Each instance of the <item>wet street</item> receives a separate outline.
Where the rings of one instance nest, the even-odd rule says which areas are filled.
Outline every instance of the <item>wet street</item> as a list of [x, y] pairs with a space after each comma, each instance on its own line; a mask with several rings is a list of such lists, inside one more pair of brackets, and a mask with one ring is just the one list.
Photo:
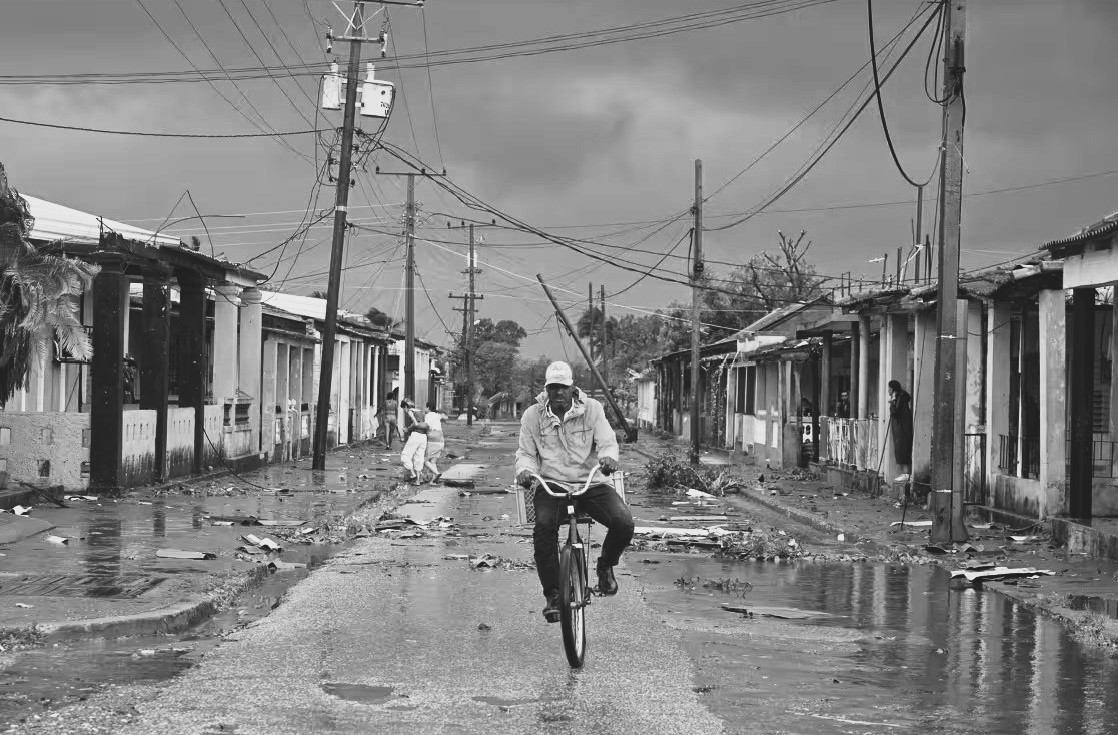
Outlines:
[[[619, 568], [620, 595], [596, 599], [588, 611], [589, 645], [585, 669], [572, 672], [564, 658], [559, 627], [542, 622], [542, 598], [531, 562], [530, 530], [516, 525], [515, 495], [500, 492], [510, 479], [516, 427], [508, 423], [475, 442], [459, 473], [476, 477], [474, 488], [428, 487], [396, 512], [418, 523], [349, 542], [326, 564], [298, 581], [272, 611], [278, 591], [258, 590], [242, 606], [257, 610], [246, 628], [201, 646], [198, 635], [43, 649], [5, 660], [3, 684], [76, 661], [88, 684], [87, 700], [11, 727], [14, 732], [82, 732], [88, 722], [122, 733], [568, 733], [879, 733], [912, 731], [942, 733], [1110, 733], [1118, 731], [1118, 704], [1112, 694], [1118, 663], [1110, 651], [1077, 644], [1062, 627], [995, 593], [949, 585], [946, 572], [936, 567], [809, 561], [718, 561], [704, 553], [632, 551]], [[656, 522], [675, 497], [649, 495], [634, 482], [631, 498], [638, 526]], [[808, 549], [823, 544], [811, 532], [740, 504], [741, 516], [758, 525], [778, 525]], [[622, 463], [637, 470], [644, 458], [623, 448]], [[107, 680], [124, 686], [106, 692], [92, 683]]]

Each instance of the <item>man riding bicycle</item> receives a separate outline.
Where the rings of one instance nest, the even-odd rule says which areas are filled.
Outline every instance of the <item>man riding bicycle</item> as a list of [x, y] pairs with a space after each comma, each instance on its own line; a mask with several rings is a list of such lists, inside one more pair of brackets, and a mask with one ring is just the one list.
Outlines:
[[[600, 402], [584, 394], [574, 384], [571, 366], [558, 360], [547, 367], [545, 379], [545, 390], [523, 414], [516, 457], [516, 482], [529, 488], [533, 472], [546, 479], [567, 483], [582, 483], [597, 463], [607, 475], [618, 470], [618, 443]], [[580, 508], [608, 529], [597, 565], [599, 592], [605, 595], [617, 594], [618, 588], [613, 569], [633, 537], [634, 523], [630, 510], [608, 481], [591, 487], [579, 500]], [[558, 556], [558, 526], [566, 511], [566, 501], [537, 489], [534, 500], [535, 520], [533, 535], [536, 568], [547, 602], [542, 614], [548, 622], [558, 622], [560, 575]]]

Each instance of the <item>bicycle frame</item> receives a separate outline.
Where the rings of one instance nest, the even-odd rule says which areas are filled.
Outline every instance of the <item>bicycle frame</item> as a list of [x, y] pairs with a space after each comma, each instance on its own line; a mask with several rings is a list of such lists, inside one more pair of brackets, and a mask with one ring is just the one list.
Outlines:
[[[588, 552], [589, 541], [584, 542], [578, 529], [577, 498], [585, 493], [593, 484], [599, 468], [594, 466], [581, 490], [572, 489], [567, 483], [545, 480], [537, 474], [532, 474], [534, 488], [541, 488], [550, 496], [567, 500], [568, 539], [560, 550], [561, 587], [560, 592], [560, 619], [568, 662], [574, 668], [582, 667], [586, 644], [585, 607], [590, 604], [592, 590], [589, 583]], [[560, 492], [553, 491], [551, 485], [563, 488]]]

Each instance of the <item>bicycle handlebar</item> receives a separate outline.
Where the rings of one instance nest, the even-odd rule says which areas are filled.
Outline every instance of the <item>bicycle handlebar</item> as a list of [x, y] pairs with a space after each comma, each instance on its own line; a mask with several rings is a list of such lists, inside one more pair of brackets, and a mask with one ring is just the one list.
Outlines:
[[532, 473], [532, 478], [536, 487], [542, 487], [548, 495], [559, 498], [584, 494], [592, 485], [595, 477], [601, 468], [596, 464], [592, 469], [582, 489], [577, 491], [569, 489], [564, 493], [553, 492], [548, 485], [551, 483], [565, 487], [567, 484], [559, 481], [547, 481], [536, 473]]

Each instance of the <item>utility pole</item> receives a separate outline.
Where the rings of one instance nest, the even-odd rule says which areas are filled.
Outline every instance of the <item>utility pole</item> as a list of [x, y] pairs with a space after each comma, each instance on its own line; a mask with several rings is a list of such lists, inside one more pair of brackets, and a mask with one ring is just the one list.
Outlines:
[[[627, 440], [631, 442], [637, 440], [636, 428], [631, 428], [615, 398], [606, 388], [605, 380], [591, 360], [589, 367], [592, 375], [599, 386], [603, 389], [604, 397], [614, 411], [617, 418], [621, 424]], [[578, 334], [540, 274], [536, 276], [546, 295], [555, 309], [557, 318], [561, 322], [568, 332], [585, 359], [589, 360], [589, 353]]]
[[476, 320], [476, 306], [475, 283], [476, 262], [475, 247], [474, 226], [472, 222], [469, 226], [469, 246], [468, 271], [469, 291], [467, 295], [468, 323], [467, 330], [467, 349], [465, 355], [467, 370], [467, 378], [469, 389], [467, 401], [467, 426], [473, 426], [474, 402], [474, 385], [473, 360], [472, 356], [474, 324]]
[[695, 198], [693, 208], [694, 221], [693, 232], [693, 248], [691, 280], [692, 292], [691, 384], [691, 399], [690, 422], [691, 433], [690, 464], [699, 465], [701, 439], [700, 422], [700, 332], [701, 298], [700, 283], [704, 268], [702, 257], [702, 236], [703, 230], [702, 207], [702, 160], [695, 159]]
[[[337, 316], [345, 235], [346, 230], [351, 170], [351, 159], [355, 122], [361, 46], [362, 39], [355, 36], [348, 39], [350, 43], [340, 156], [336, 195], [326, 310], [321, 351], [320, 375], [312, 453], [312, 469], [324, 471], [331, 393]], [[355, 31], [363, 25], [363, 2], [356, 2], [351, 26]]]
[[959, 370], [958, 350], [965, 347], [965, 334], [958, 334], [958, 277], [961, 234], [964, 118], [965, 102], [963, 87], [965, 60], [966, 0], [947, 0], [943, 11], [947, 13], [944, 55], [944, 128], [940, 184], [942, 203], [938, 252], [939, 284], [937, 307], [937, 338], [934, 367], [935, 372], [931, 456], [932, 478], [931, 508], [933, 515], [931, 540], [936, 543], [965, 541], [967, 537], [963, 514], [964, 505], [960, 479], [963, 456], [956, 452], [955, 438], [962, 433], [962, 416], [957, 409], [956, 392], [965, 389]]
[[594, 348], [592, 334], [593, 336], [594, 318], [593, 312], [594, 310], [594, 302], [593, 285], [591, 281], [588, 285], [588, 331], [589, 359], [592, 365], [594, 361]]
[[[332, 384], [338, 307], [345, 234], [347, 226], [349, 189], [351, 185], [353, 143], [357, 110], [358, 82], [362, 43], [373, 41], [381, 43], [381, 56], [385, 55], [388, 37], [383, 31], [375, 38], [369, 38], [365, 32], [364, 0], [355, 0], [352, 15], [345, 16], [347, 23], [345, 33], [336, 37], [328, 30], [328, 54], [334, 40], [350, 42], [349, 56], [346, 74], [342, 133], [333, 228], [327, 300], [323, 331], [316, 417], [312, 446], [312, 469], [324, 471]], [[387, 118], [394, 95], [393, 84], [374, 80], [371, 63], [362, 93], [361, 112], [363, 116]], [[332, 72], [323, 78], [322, 108], [332, 110], [340, 109], [340, 84], [336, 64], [332, 64]], [[377, 0], [378, 4], [392, 4], [422, 6], [422, 0]]]
[[602, 372], [608, 387], [610, 376], [610, 366], [607, 349], [606, 299], [605, 298], [605, 285], [600, 285], [601, 321], [600, 335], [601, 343]]
[[415, 298], [414, 287], [415, 265], [414, 242], [415, 208], [414, 190], [415, 186], [414, 175], [409, 173], [407, 177], [407, 191], [405, 213], [406, 272], [405, 277], [405, 308], [406, 312], [404, 370], [404, 395], [415, 402]]
[[921, 262], [926, 257], [926, 253], [920, 251], [923, 239], [922, 226], [923, 194], [924, 186], [922, 185], [917, 187], [917, 207], [915, 223], [914, 244], [913, 242], [916, 255], [914, 259], [915, 275], [915, 281], [918, 285], [921, 281]]
[[[449, 297], [463, 300], [463, 305], [461, 309], [463, 316], [462, 348], [467, 374], [467, 426], [473, 426], [474, 401], [475, 387], [473, 368], [473, 341], [474, 325], [476, 321], [476, 301], [484, 300], [484, 296], [476, 293], [475, 275], [481, 271], [476, 266], [476, 253], [475, 224], [471, 222], [468, 226], [469, 243], [468, 268], [462, 272], [468, 274], [468, 292], [461, 296], [456, 296], [452, 293]], [[448, 229], [453, 229], [448, 222]]]

